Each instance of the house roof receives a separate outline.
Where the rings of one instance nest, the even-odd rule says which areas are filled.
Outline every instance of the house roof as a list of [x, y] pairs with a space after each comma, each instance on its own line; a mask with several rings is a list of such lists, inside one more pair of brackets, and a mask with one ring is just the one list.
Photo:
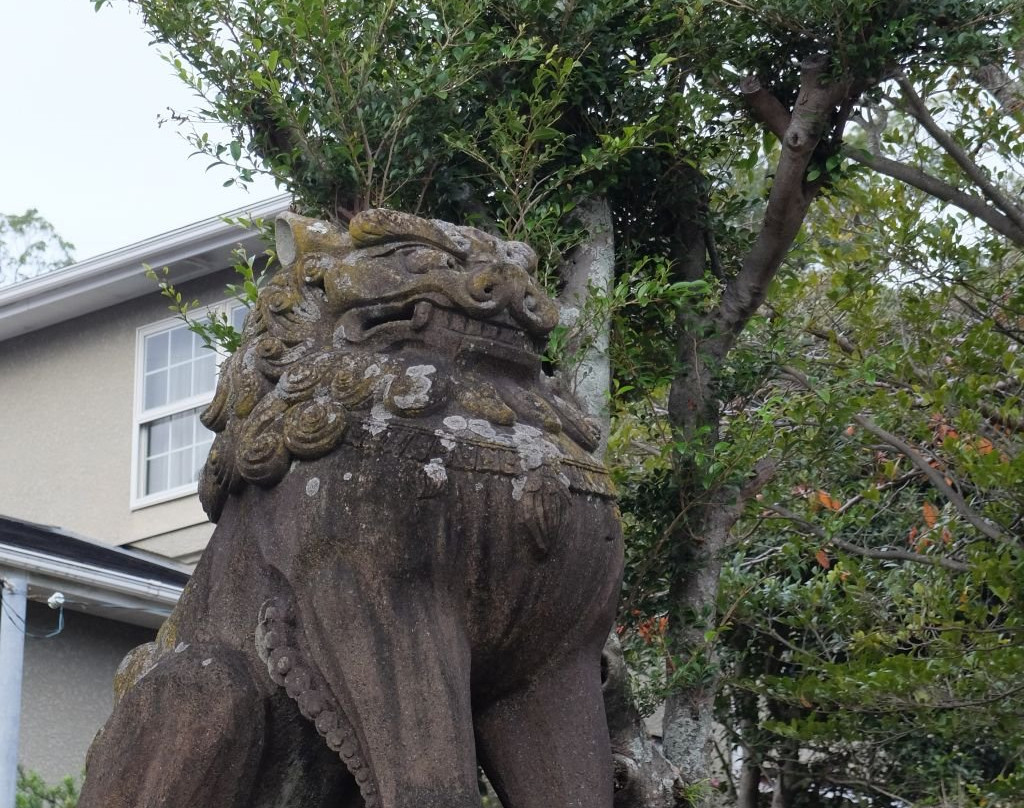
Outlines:
[[223, 219], [241, 217], [266, 218], [288, 209], [291, 195], [283, 194], [229, 212], [224, 215], [203, 220], [77, 263], [62, 269], [0, 289], [0, 341], [33, 331], [131, 299], [153, 293], [153, 282], [145, 276], [145, 265], [170, 268], [170, 281], [177, 284], [223, 269], [231, 264], [231, 252], [240, 245], [249, 251], [260, 251], [264, 246], [256, 230], [242, 230]]
[[101, 544], [58, 528], [0, 516], [0, 570], [5, 567], [23, 570], [29, 574], [29, 599], [44, 601], [55, 592], [64, 593], [68, 608], [129, 623], [157, 627], [171, 611], [189, 578], [189, 571], [183, 566], [137, 551]]

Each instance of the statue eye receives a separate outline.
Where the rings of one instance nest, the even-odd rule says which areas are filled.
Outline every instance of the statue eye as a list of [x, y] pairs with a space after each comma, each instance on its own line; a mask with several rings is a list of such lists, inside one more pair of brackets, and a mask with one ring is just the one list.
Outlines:
[[453, 257], [444, 251], [435, 248], [419, 246], [400, 249], [403, 266], [409, 273], [420, 274], [433, 270], [444, 268], [455, 269], [455, 261]]

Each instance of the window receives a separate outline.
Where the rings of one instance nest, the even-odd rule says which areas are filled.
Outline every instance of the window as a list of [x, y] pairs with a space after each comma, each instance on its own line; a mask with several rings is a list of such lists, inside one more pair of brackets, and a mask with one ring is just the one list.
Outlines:
[[[195, 492], [199, 474], [215, 436], [200, 423], [199, 416], [212, 398], [216, 385], [220, 356], [208, 347], [179, 320], [169, 320], [139, 330], [137, 350], [137, 382], [136, 389], [133, 506], [144, 506]], [[240, 329], [246, 310], [244, 306], [233, 304], [226, 311], [235, 327]]]

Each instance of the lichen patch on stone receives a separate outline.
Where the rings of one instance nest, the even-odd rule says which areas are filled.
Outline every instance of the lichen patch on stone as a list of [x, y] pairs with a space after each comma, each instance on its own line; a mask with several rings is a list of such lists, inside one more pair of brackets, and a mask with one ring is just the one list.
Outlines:
[[444, 425], [455, 431], [461, 431], [467, 429], [467, 421], [464, 417], [456, 415], [445, 417], [443, 420]]
[[521, 501], [527, 480], [528, 479], [524, 476], [513, 478], [512, 483], [512, 498], [516, 501]]
[[409, 410], [424, 407], [429, 403], [429, 393], [432, 386], [432, 380], [429, 375], [436, 372], [436, 367], [432, 365], [416, 365], [406, 368], [405, 373], [412, 381], [412, 388], [407, 394], [394, 396], [394, 402], [400, 409]]
[[426, 474], [434, 483], [440, 484], [447, 481], [447, 474], [441, 457], [433, 458], [423, 467]]
[[496, 437], [498, 433], [493, 425], [488, 421], [481, 419], [469, 419], [467, 423], [467, 428], [473, 433], [482, 437], [492, 439]]

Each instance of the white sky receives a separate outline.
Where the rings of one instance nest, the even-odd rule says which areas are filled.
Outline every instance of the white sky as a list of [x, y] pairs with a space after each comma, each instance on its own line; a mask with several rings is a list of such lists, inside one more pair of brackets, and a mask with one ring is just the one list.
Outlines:
[[142, 29], [139, 17], [121, 0], [95, 13], [92, 0], [0, 0], [0, 213], [17, 214], [34, 207], [53, 224], [60, 235], [75, 244], [75, 259], [81, 260], [278, 194], [274, 182], [264, 179], [247, 191], [221, 186], [233, 174], [224, 167], [207, 170], [208, 158], [189, 156], [191, 148], [172, 124], [157, 127], [157, 117], [171, 107], [184, 110], [195, 105], [189, 90], [179, 82]]

